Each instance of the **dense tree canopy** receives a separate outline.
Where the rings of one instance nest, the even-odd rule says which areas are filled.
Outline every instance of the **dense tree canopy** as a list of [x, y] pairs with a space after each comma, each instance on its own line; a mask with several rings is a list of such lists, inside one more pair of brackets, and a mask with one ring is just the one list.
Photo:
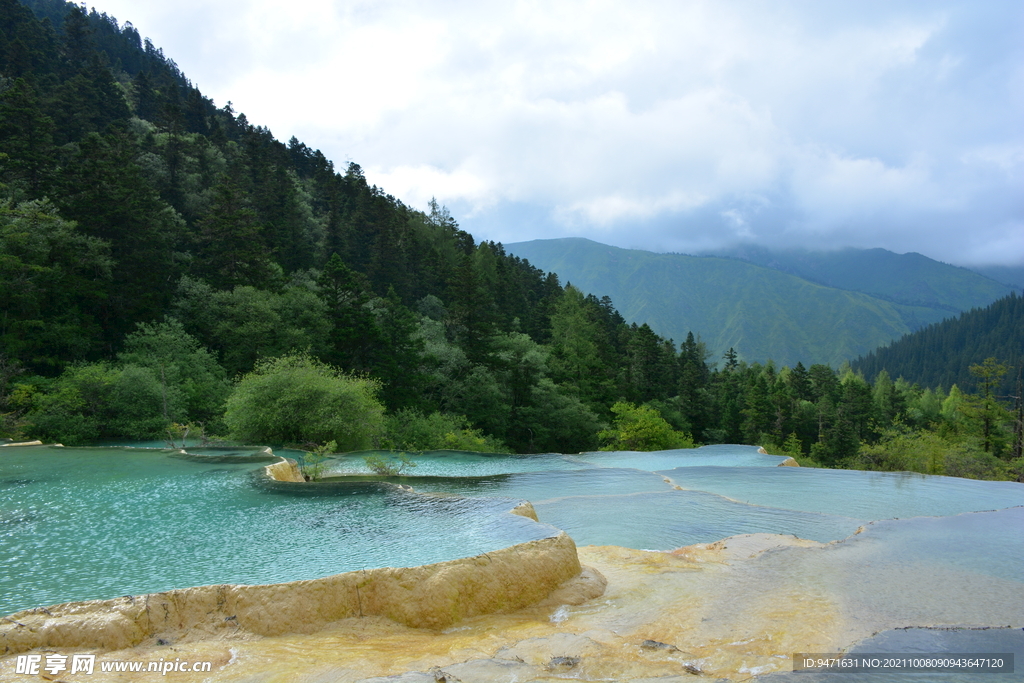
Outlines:
[[[982, 368], [974, 379], [959, 375], [907, 383], [912, 373], [866, 359], [852, 369], [741, 363], [734, 350], [715, 360], [693, 332], [679, 345], [644, 325], [627, 325], [609, 299], [587, 295], [491, 242], [477, 243], [437, 201], [424, 212], [412, 209], [368, 182], [355, 162], [340, 171], [320, 152], [293, 138], [285, 144], [227, 104], [219, 108], [131, 25], [59, 0], [0, 1], [0, 437], [45, 437], [76, 444], [98, 438], [160, 436], [171, 423], [199, 423], [219, 434], [278, 443], [337, 442], [340, 448], [393, 447], [575, 452], [599, 447], [654, 448], [721, 442], [764, 444], [825, 465], [895, 467], [906, 460], [940, 471], [1011, 477], [1020, 472], [1020, 399], [1009, 413], [1007, 398], [1020, 375], [1019, 319], [1020, 299], [1014, 296], [975, 317], [996, 316], [991, 335], [1010, 342], [958, 351], [957, 364]], [[925, 455], [939, 440], [957, 454], [952, 460], [921, 455], [901, 461], [892, 454], [909, 440]]]

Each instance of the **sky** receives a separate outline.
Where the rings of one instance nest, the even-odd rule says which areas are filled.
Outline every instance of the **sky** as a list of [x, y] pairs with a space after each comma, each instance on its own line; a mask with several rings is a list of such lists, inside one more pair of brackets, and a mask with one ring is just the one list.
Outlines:
[[323, 153], [343, 171], [349, 161], [359, 163], [369, 181], [414, 208], [425, 210], [433, 196], [476, 238], [510, 242], [577, 235], [621, 247], [693, 253], [749, 242], [775, 248], [881, 247], [962, 265], [1024, 265], [1024, 6], [1020, 0], [821, 0], [515, 1], [291, 0], [97, 0], [96, 10], [130, 22], [164, 52], [218, 107], [228, 103], [284, 142], [293, 136]]

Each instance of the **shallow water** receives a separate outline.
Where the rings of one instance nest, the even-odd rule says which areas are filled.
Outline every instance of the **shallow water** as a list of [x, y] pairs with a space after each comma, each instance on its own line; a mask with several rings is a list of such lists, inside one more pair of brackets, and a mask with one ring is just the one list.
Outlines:
[[674, 468], [711, 466], [722, 467], [776, 467], [789, 458], [759, 452], [758, 447], [724, 444], [719, 444], [692, 449], [678, 449], [650, 452], [590, 452], [568, 457], [583, 462], [591, 463], [601, 467], [629, 467], [653, 471], [670, 467]]
[[957, 571], [967, 571], [1005, 580], [1024, 581], [1024, 506], [999, 511], [976, 514], [968, 513], [947, 517], [923, 517], [906, 520], [884, 520], [871, 525], [868, 537], [879, 546], [899, 549], [894, 557], [903, 562]]
[[425, 564], [490, 551], [555, 533], [554, 528], [505, 513], [516, 501], [485, 498], [452, 498], [432, 500], [406, 493], [368, 490], [339, 497], [302, 497], [271, 495], [252, 485], [253, 464], [198, 463], [171, 457], [168, 452], [143, 450], [28, 448], [0, 451], [0, 554], [4, 559], [0, 573], [0, 614], [64, 601], [114, 597], [213, 583], [259, 584], [313, 578], [360, 568]]
[[[363, 452], [329, 460], [330, 470], [362, 476], [313, 489], [318, 495], [289, 495], [287, 484], [272, 490], [253, 484], [259, 463], [245, 462], [257, 449], [192, 449], [200, 458], [182, 459], [170, 451], [129, 448], [0, 448], [0, 614], [63, 601], [114, 597], [210, 583], [266, 583], [319, 577], [352, 569], [422, 564], [473, 555], [566, 530], [578, 544], [612, 545], [661, 550], [752, 532], [788, 534], [823, 542], [846, 538], [873, 520], [955, 514], [1024, 505], [1024, 485], [916, 475], [775, 467], [783, 458], [761, 454], [752, 446], [717, 446], [655, 453], [508, 456], [447, 451], [415, 455], [414, 475], [390, 480], [412, 486], [418, 493], [401, 492], [368, 476]], [[997, 528], [987, 517], [967, 515], [930, 526], [927, 518], [908, 524], [875, 523], [861, 547], [879, 548], [880, 558], [896, 547], [915, 566], [946, 566], [1024, 583], [1024, 558], [1003, 541], [1021, 528]], [[544, 525], [504, 513], [522, 499], [532, 501]]]
[[[467, 496], [501, 495], [524, 498], [532, 502], [540, 519], [568, 532], [579, 545], [620, 545], [634, 548], [667, 550], [695, 543], [712, 542], [730, 535], [761, 532], [789, 534], [825, 542], [847, 537], [869, 520], [773, 508], [757, 507], [732, 501], [712, 493], [677, 490], [659, 474], [620, 468], [596, 468], [588, 470], [537, 472], [475, 478], [402, 478], [418, 491], [452, 492]], [[753, 468], [728, 469], [733, 476], [751, 476]]]
[[[655, 452], [592, 452], [575, 455], [551, 454], [516, 455], [474, 453], [461, 451], [434, 451], [424, 454], [408, 454], [418, 466], [405, 472], [411, 476], [465, 477], [530, 472], [603, 468], [626, 468], [651, 471], [668, 467], [691, 467], [712, 465], [719, 467], [776, 467], [787, 458], [759, 453], [757, 447], [737, 445], [715, 445], [694, 449], [679, 449]], [[329, 474], [363, 474], [371, 472], [363, 459], [369, 455], [379, 455], [385, 459], [395, 459], [394, 454], [384, 451], [367, 451], [335, 457], [327, 461]], [[274, 451], [290, 457], [295, 457], [282, 451]]]
[[534, 504], [540, 518], [568, 532], [579, 545], [614, 545], [653, 550], [668, 550], [692, 544], [713, 542], [732, 535], [751, 533], [786, 534], [823, 542], [844, 538], [854, 533], [866, 521], [844, 517], [738, 504], [716, 495], [699, 491], [680, 491], [670, 490], [650, 494], [626, 496], [616, 495], [591, 495], [543, 501]]
[[712, 492], [743, 503], [875, 520], [880, 519], [954, 515], [965, 512], [1001, 509], [1024, 504], [1024, 485], [1014, 482], [982, 481], [905, 472], [881, 472], [783, 467], [738, 472], [714, 467], [666, 469], [659, 473], [683, 488]]

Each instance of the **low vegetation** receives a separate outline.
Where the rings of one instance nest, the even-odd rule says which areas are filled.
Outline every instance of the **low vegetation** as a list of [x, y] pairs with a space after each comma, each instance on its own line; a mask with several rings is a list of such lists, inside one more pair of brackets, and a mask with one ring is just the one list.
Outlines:
[[337, 452], [337, 443], [333, 440], [321, 445], [312, 444], [312, 448], [305, 451], [304, 455], [299, 465], [300, 471], [306, 481], [310, 481], [314, 482], [322, 479], [326, 461], [330, 454]]
[[366, 465], [376, 474], [384, 476], [399, 476], [405, 471], [416, 467], [418, 465], [405, 452], [395, 454], [394, 458], [386, 458], [381, 455], [371, 455], [364, 458]]
[[[3, 0], [0, 21], [9, 40], [0, 59], [0, 438], [36, 438], [73, 445], [114, 438], [184, 439], [174, 425], [204, 425], [205, 434], [274, 445], [335, 442], [337, 450], [392, 449], [403, 451], [450, 449], [513, 453], [576, 452], [603, 448], [650, 449], [713, 443], [762, 444], [827, 467], [909, 468], [967, 476], [1021, 478], [1021, 390], [1018, 352], [1023, 308], [1014, 299], [995, 316], [978, 316], [970, 338], [994, 340], [957, 353], [957, 383], [894, 380], [882, 368], [863, 374], [843, 366], [743, 362], [744, 348], [716, 355], [692, 332], [679, 344], [644, 325], [628, 324], [609, 298], [585, 294], [491, 242], [478, 242], [438, 203], [417, 211], [368, 183], [358, 163], [341, 169], [294, 137], [285, 144], [227, 104], [218, 108], [130, 24], [61, 0], [36, 0], [29, 5]], [[859, 340], [829, 332], [826, 340], [842, 358]], [[794, 348], [785, 343], [752, 357], [782, 357]], [[913, 367], [917, 356], [902, 354], [905, 368]], [[784, 307], [784, 291], [770, 301]], [[744, 323], [741, 310], [727, 322]]]
[[364, 450], [372, 447], [383, 431], [384, 421], [384, 406], [376, 399], [380, 386], [378, 381], [346, 374], [307, 355], [291, 355], [259, 362], [253, 371], [241, 377], [226, 403], [224, 421], [233, 438], [252, 443], [268, 442], [272, 443], [335, 442], [336, 447], [344, 451]]
[[598, 436], [603, 444], [600, 450], [613, 451], [651, 451], [694, 447], [694, 443], [690, 435], [681, 431], [674, 430], [668, 422], [652, 406], [639, 406], [626, 402], [619, 402], [610, 407], [614, 416], [612, 428], [599, 431]]

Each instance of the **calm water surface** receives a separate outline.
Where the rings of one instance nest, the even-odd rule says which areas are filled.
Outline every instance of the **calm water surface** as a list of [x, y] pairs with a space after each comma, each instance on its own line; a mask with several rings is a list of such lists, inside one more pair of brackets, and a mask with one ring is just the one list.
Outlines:
[[[0, 458], [0, 614], [64, 601], [113, 597], [215, 583], [259, 584], [312, 578], [360, 568], [416, 565], [479, 554], [566, 530], [578, 544], [609, 544], [648, 549], [668, 549], [742, 533], [764, 532], [794, 535], [823, 542], [842, 539], [874, 520], [922, 518], [911, 523], [881, 522], [872, 526], [874, 542], [896, 546], [920, 561], [955, 565], [1024, 583], [1024, 552], [1006, 534], [1024, 538], [1023, 529], [1000, 529], [982, 516], [961, 514], [1024, 505], [1024, 485], [917, 475], [776, 467], [783, 458], [761, 454], [748, 446], [714, 446], [699, 449], [641, 453], [509, 456], [442, 451], [413, 456], [419, 466], [393, 481], [415, 488], [416, 494], [399, 490], [370, 475], [362, 453], [330, 459], [326, 468], [341, 483], [270, 490], [257, 483], [256, 449], [188, 449], [200, 458], [185, 459], [167, 450], [128, 448], [2, 448]], [[505, 512], [522, 499], [532, 501], [544, 525]]]

